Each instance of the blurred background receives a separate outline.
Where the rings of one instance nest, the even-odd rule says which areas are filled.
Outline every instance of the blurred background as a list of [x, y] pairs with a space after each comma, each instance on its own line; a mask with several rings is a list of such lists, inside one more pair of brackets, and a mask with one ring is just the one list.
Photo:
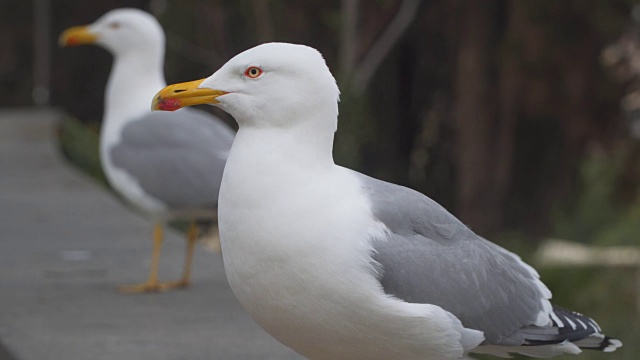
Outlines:
[[[495, 0], [473, 1], [451, 0], [295, 0], [185, 1], [151, 0], [125, 1], [36, 0], [30, 1], [4, 1], [0, 15], [0, 108], [43, 106], [59, 108], [67, 114], [58, 127], [60, 149], [72, 163], [102, 181], [96, 148], [103, 107], [103, 95], [112, 57], [99, 47], [57, 48], [57, 36], [68, 26], [91, 23], [108, 10], [119, 7], [138, 7], [156, 15], [168, 34], [165, 71], [168, 84], [207, 77], [236, 53], [263, 42], [283, 41], [311, 45], [323, 53], [341, 89], [340, 120], [335, 146], [335, 163], [418, 190], [438, 201], [480, 234], [516, 252], [539, 268], [557, 303], [595, 317], [609, 335], [620, 338], [625, 346], [613, 355], [586, 353], [581, 359], [636, 359], [640, 346], [640, 265], [637, 254], [640, 237], [640, 92], [640, 9], [633, 0]], [[535, 256], [553, 238], [589, 246], [581, 249], [597, 255], [571, 263], [560, 260], [554, 263]], [[613, 248], [621, 251], [603, 260], [596, 259]], [[216, 113], [234, 124], [225, 113]]]

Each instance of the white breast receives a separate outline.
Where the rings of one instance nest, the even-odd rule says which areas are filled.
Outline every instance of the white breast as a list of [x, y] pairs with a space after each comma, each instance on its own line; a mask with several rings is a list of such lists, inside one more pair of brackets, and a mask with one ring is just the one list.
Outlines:
[[[220, 233], [227, 277], [237, 298], [254, 319], [274, 337], [303, 355], [313, 359], [378, 359], [401, 358], [406, 359], [449, 358], [440, 355], [460, 351], [459, 334], [451, 330], [451, 320], [442, 309], [427, 305], [408, 304], [385, 295], [375, 276], [375, 269], [371, 259], [371, 239], [385, 235], [386, 228], [374, 219], [370, 212], [367, 200], [360, 190], [358, 179], [348, 170], [335, 166], [319, 169], [301, 169], [295, 165], [271, 163], [267, 153], [258, 161], [237, 151], [234, 144], [223, 178], [219, 206]], [[443, 343], [443, 339], [459, 343], [444, 350], [431, 347], [434, 342]], [[432, 314], [432, 319], [425, 319], [426, 314]]]
[[132, 52], [129, 57], [115, 56], [112, 70], [107, 85], [105, 97], [105, 112], [100, 137], [100, 156], [104, 172], [111, 186], [129, 202], [154, 217], [163, 217], [168, 216], [168, 207], [160, 201], [146, 193], [135, 178], [125, 171], [114, 166], [110, 154], [111, 149], [121, 141], [123, 130], [128, 123], [149, 112], [149, 103], [155, 93], [166, 85], [162, 71], [162, 58], [153, 52]]

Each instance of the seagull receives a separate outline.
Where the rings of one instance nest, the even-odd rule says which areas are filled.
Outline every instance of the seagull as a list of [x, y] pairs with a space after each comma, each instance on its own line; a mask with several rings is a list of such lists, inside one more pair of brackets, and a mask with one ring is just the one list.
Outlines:
[[339, 89], [321, 54], [309, 46], [268, 42], [238, 54], [207, 79], [167, 86], [154, 97], [152, 109], [169, 111], [195, 104], [212, 104], [231, 114], [240, 126], [228, 157], [220, 191], [219, 224], [226, 276], [237, 298], [254, 320], [276, 339], [309, 359], [465, 359], [470, 352], [506, 357], [516, 353], [537, 357], [550, 357], [564, 353], [579, 354], [583, 348], [611, 352], [622, 345], [620, 341], [604, 335], [596, 322], [588, 317], [550, 304], [551, 293], [534, 269], [516, 255], [479, 236], [432, 199], [408, 188], [378, 180], [334, 164], [332, 156], [333, 139], [337, 126]]
[[[224, 167], [235, 133], [218, 118], [199, 110], [190, 109], [174, 113], [153, 113], [149, 111], [149, 99], [166, 85], [163, 73], [164, 33], [158, 21], [148, 13], [137, 9], [124, 8], [109, 11], [91, 25], [72, 27], [61, 33], [60, 46], [72, 46], [95, 43], [113, 53], [114, 61], [107, 85], [105, 97], [105, 109], [100, 137], [100, 156], [103, 169], [112, 188], [135, 208], [150, 216], [154, 222], [153, 237], [154, 241], [150, 275], [145, 283], [119, 287], [121, 291], [134, 293], [162, 291], [189, 286], [193, 253], [198, 231], [198, 223], [215, 221], [219, 188]], [[163, 239], [163, 227], [166, 222], [175, 219], [185, 219], [190, 221], [184, 270], [180, 281], [160, 282], [158, 278], [159, 261]]]

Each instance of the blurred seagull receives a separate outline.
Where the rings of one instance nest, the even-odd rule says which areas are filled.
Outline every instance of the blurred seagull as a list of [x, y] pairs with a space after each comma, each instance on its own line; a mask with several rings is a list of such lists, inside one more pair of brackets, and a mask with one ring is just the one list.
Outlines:
[[[148, 100], [166, 84], [163, 73], [165, 43], [164, 32], [155, 18], [146, 12], [135, 9], [116, 9], [105, 14], [93, 24], [69, 28], [62, 33], [59, 40], [61, 46], [73, 46], [85, 44], [95, 44], [105, 48], [113, 54], [114, 62], [106, 88], [105, 109], [100, 138], [100, 156], [104, 171], [111, 186], [130, 203], [150, 216], [155, 222], [153, 234], [154, 242], [150, 275], [146, 283], [119, 287], [123, 292], [144, 292], [161, 291], [188, 286], [190, 282], [191, 264], [198, 229], [196, 221], [215, 221], [219, 189], [224, 166], [234, 137], [233, 131], [219, 119], [205, 112], [190, 109], [174, 113], [150, 113]], [[184, 271], [180, 281], [164, 282], [158, 281], [158, 268], [163, 236], [163, 223], [176, 218], [184, 218], [192, 221], [187, 234], [187, 247]]]
[[334, 164], [332, 153], [333, 139], [337, 126], [339, 90], [319, 51], [306, 46], [271, 42], [252, 48], [234, 57], [208, 79], [168, 86], [154, 97], [154, 109], [172, 110], [194, 104], [209, 103], [229, 112], [240, 126], [227, 162], [220, 193], [219, 222], [226, 274], [235, 295], [255, 320], [275, 338], [309, 359], [463, 359], [469, 351], [507, 357], [513, 352], [547, 358], [564, 353], [579, 354], [583, 348], [610, 352], [621, 346], [621, 341], [604, 336], [595, 320], [550, 304], [551, 293], [534, 270], [516, 255], [476, 235], [443, 207], [424, 195], [404, 187], [377, 180]]

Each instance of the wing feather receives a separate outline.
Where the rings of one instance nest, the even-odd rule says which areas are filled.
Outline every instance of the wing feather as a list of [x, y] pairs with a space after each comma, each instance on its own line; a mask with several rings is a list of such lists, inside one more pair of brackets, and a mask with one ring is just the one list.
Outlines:
[[113, 165], [125, 171], [135, 179], [146, 193], [162, 202], [172, 209], [213, 208], [217, 205], [218, 192], [226, 159], [234, 137], [233, 131], [219, 119], [202, 111], [190, 109], [184, 109], [176, 112], [158, 112], [150, 113], [126, 125], [122, 132], [121, 141], [110, 149], [110, 153]]
[[455, 315], [465, 327], [483, 331], [488, 344], [516, 346], [525, 342], [521, 328], [534, 325], [543, 326], [550, 324], [551, 305], [548, 300], [551, 294], [534, 270], [517, 256], [477, 235], [441, 206], [429, 198], [413, 190], [360, 175], [363, 187], [370, 200], [374, 216], [388, 227], [389, 231], [387, 238], [375, 240], [373, 246], [375, 251], [373, 257], [381, 266], [380, 281], [386, 292], [408, 302], [435, 304]]

